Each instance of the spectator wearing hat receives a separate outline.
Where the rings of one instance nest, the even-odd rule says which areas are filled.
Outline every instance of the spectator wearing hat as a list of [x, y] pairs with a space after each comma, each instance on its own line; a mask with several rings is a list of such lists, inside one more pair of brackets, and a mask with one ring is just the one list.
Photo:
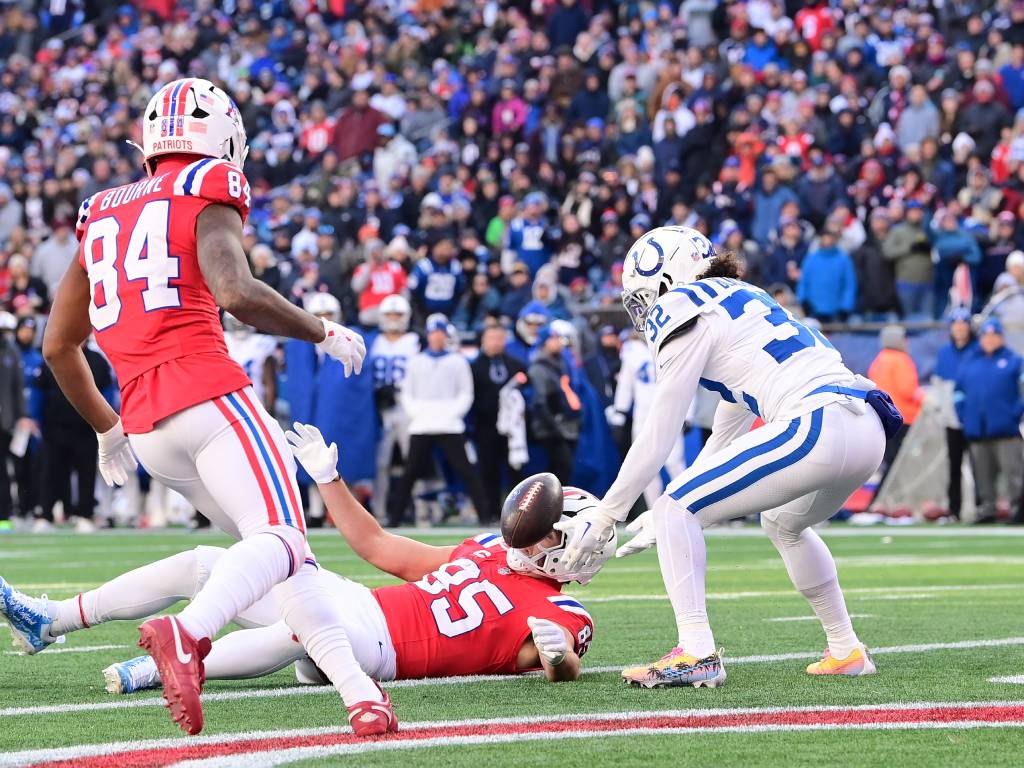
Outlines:
[[876, 208], [871, 213], [868, 232], [864, 243], [851, 253], [857, 278], [859, 298], [857, 311], [868, 321], [893, 321], [899, 312], [899, 300], [896, 290], [892, 263], [883, 256], [883, 244], [890, 231], [889, 214], [882, 208]]
[[508, 134], [515, 137], [519, 136], [528, 116], [528, 106], [516, 91], [516, 82], [511, 79], [502, 80], [499, 96], [492, 109], [491, 118], [491, 130], [496, 137]]
[[925, 225], [925, 208], [919, 201], [912, 200], [907, 204], [905, 219], [891, 227], [882, 244], [882, 255], [894, 265], [895, 287], [899, 299], [902, 317], [908, 320], [918, 320], [931, 319], [934, 302], [933, 277], [933, 265], [931, 255], [931, 245]]
[[915, 85], [910, 89], [909, 98], [909, 103], [902, 111], [896, 125], [897, 144], [904, 153], [909, 147], [918, 146], [927, 138], [938, 138], [940, 131], [940, 120], [939, 111], [929, 97], [927, 91], [923, 85]]
[[403, 177], [416, 165], [418, 157], [415, 146], [399, 134], [393, 123], [382, 123], [377, 129], [378, 142], [373, 157], [373, 173], [378, 186], [381, 190], [388, 189], [392, 178], [396, 176]]
[[388, 257], [384, 243], [380, 239], [372, 238], [364, 244], [365, 260], [355, 268], [350, 285], [358, 300], [359, 323], [367, 328], [377, 326], [379, 305], [387, 296], [404, 293], [407, 283], [406, 273], [398, 262]]
[[366, 88], [354, 87], [350, 105], [341, 112], [335, 124], [331, 144], [338, 157], [342, 161], [372, 153], [378, 144], [377, 128], [387, 120], [385, 114], [369, 105], [369, 94]]
[[20, 254], [15, 254], [9, 258], [7, 265], [8, 277], [8, 288], [2, 300], [4, 309], [9, 312], [19, 315], [43, 313], [47, 312], [49, 307], [49, 293], [46, 285], [43, 280], [30, 274], [28, 259]]
[[572, 98], [566, 117], [570, 123], [586, 123], [591, 120], [601, 120], [603, 128], [603, 122], [609, 115], [611, 111], [611, 103], [606, 89], [602, 88], [601, 78], [597, 70], [592, 69], [585, 72], [583, 89]]
[[290, 246], [290, 254], [294, 260], [302, 254], [307, 253], [315, 256], [317, 252], [318, 231], [322, 215], [319, 209], [311, 207], [306, 209], [303, 215], [303, 223], [301, 229], [292, 236]]
[[750, 231], [752, 238], [763, 248], [767, 248], [770, 244], [770, 235], [772, 231], [779, 223], [783, 206], [788, 202], [799, 202], [797, 195], [788, 186], [780, 184], [776, 172], [772, 167], [768, 166], [761, 173], [760, 185], [753, 195], [753, 214]]
[[508, 284], [505, 289], [500, 302], [500, 316], [512, 320], [518, 318], [522, 309], [532, 301], [532, 284], [529, 269], [525, 263], [515, 262], [508, 277]]
[[528, 372], [530, 382], [533, 388], [533, 395], [528, 414], [528, 432], [531, 442], [545, 449], [548, 459], [547, 468], [565, 483], [571, 482], [571, 478], [576, 444], [579, 438], [581, 425], [581, 403], [569, 383], [569, 373], [563, 354], [564, 344], [562, 338], [553, 332], [550, 324], [542, 327], [537, 334], [536, 350]]
[[531, 275], [535, 275], [540, 268], [550, 260], [552, 253], [551, 239], [544, 213], [547, 207], [547, 199], [542, 192], [532, 192], [523, 199], [523, 209], [521, 215], [512, 220], [508, 229], [503, 257], [507, 263], [521, 262], [527, 265]]
[[983, 322], [979, 330], [979, 349], [965, 358], [960, 365], [955, 385], [956, 408], [971, 455], [981, 505], [975, 523], [992, 523], [996, 520], [997, 482], [1001, 475], [1008, 491], [1012, 520], [1017, 523], [1024, 522], [1021, 513], [1021, 494], [1024, 483], [1024, 442], [1021, 437], [1020, 422], [1024, 412], [1024, 401], [1021, 396], [1022, 358], [1004, 344], [1003, 329], [997, 318], [989, 318]]
[[53, 296], [68, 267], [78, 253], [79, 243], [73, 235], [70, 222], [64, 218], [58, 218], [53, 223], [53, 234], [39, 245], [32, 254], [31, 267], [31, 275], [40, 279], [46, 286], [49, 295]]
[[949, 341], [938, 350], [929, 399], [935, 406], [945, 431], [948, 466], [947, 510], [950, 516], [959, 520], [962, 506], [962, 466], [967, 444], [962, 426], [954, 404], [954, 387], [963, 362], [979, 349], [970, 324], [971, 318], [969, 310], [957, 307], [949, 314]]
[[891, 324], [884, 327], [880, 332], [879, 339], [881, 349], [870, 365], [867, 376], [881, 389], [890, 395], [903, 417], [904, 423], [899, 432], [887, 442], [884, 463], [890, 467], [897, 454], [907, 432], [918, 416], [923, 400], [923, 394], [920, 388], [917, 367], [907, 350], [906, 330], [900, 325]]
[[796, 290], [797, 299], [804, 307], [808, 314], [824, 322], [845, 319], [856, 308], [857, 284], [853, 263], [848, 254], [837, 246], [838, 233], [834, 227], [826, 227], [821, 234], [816, 248], [812, 248], [803, 262]]
[[470, 365], [473, 378], [474, 398], [470, 413], [474, 427], [473, 438], [476, 446], [484, 493], [488, 497], [487, 508], [493, 514], [499, 510], [507, 488], [515, 484], [522, 476], [521, 472], [509, 466], [508, 438], [497, 431], [500, 391], [515, 377], [525, 380], [526, 365], [506, 351], [508, 332], [502, 325], [492, 324], [483, 328], [480, 337], [480, 352]]
[[427, 348], [410, 359], [398, 400], [409, 421], [410, 444], [408, 457], [402, 477], [388, 500], [388, 519], [392, 526], [399, 525], [405, 519], [414, 483], [431, 475], [433, 471], [433, 449], [439, 449], [466, 489], [481, 520], [492, 520], [497, 512], [489, 508], [476, 463], [470, 457], [467, 451], [464, 420], [474, 401], [473, 378], [469, 363], [462, 354], [451, 349], [454, 329], [443, 314], [435, 313], [428, 316], [426, 324]]
[[801, 214], [816, 227], [822, 226], [828, 214], [844, 194], [842, 183], [820, 150], [814, 149], [810, 155], [810, 167], [797, 183], [796, 192], [801, 204]]
[[764, 286], [783, 285], [795, 290], [800, 274], [800, 268], [808, 251], [808, 243], [804, 236], [803, 228], [798, 220], [790, 216], [784, 216], [779, 221], [778, 227], [779, 233], [777, 238], [766, 254], [761, 266], [761, 281]]
[[430, 247], [430, 255], [419, 259], [409, 275], [407, 284], [411, 295], [411, 300], [415, 314], [422, 318], [435, 313], [450, 314], [454, 312], [465, 288], [466, 279], [459, 261], [455, 259], [457, 251], [454, 243], [448, 236], [442, 236]]

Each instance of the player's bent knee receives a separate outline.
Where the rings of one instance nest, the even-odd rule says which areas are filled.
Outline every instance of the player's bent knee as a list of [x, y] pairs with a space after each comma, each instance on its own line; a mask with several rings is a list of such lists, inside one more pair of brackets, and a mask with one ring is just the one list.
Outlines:
[[801, 531], [793, 531], [781, 525], [778, 521], [769, 519], [765, 514], [761, 514], [760, 519], [761, 526], [767, 536], [777, 547], [781, 546], [783, 547], [795, 545], [799, 542], [801, 535]]
[[204, 587], [217, 563], [226, 551], [224, 548], [201, 545], [196, 547], [189, 553], [194, 558], [195, 576], [195, 594]]
[[306, 538], [304, 533], [296, 528], [284, 525], [266, 525], [254, 531], [252, 535], [267, 535], [276, 537], [288, 553], [291, 565], [289, 575], [294, 575], [302, 566], [306, 550]]

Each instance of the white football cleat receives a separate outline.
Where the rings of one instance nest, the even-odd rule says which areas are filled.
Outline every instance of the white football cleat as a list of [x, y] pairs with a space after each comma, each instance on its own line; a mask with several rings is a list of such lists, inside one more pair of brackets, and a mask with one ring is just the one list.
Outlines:
[[111, 665], [103, 670], [106, 691], [112, 694], [121, 695], [130, 694], [140, 690], [160, 687], [160, 679], [156, 664], [150, 656], [146, 655]]

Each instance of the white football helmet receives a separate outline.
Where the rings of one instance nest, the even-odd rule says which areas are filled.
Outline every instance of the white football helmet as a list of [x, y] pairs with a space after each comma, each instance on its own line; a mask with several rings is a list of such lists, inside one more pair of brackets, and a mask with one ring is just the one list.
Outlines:
[[387, 333], [403, 333], [408, 331], [411, 318], [411, 307], [407, 299], [399, 294], [392, 294], [383, 299], [378, 308], [378, 324], [381, 331]]
[[622, 302], [637, 331], [644, 334], [647, 312], [664, 292], [693, 281], [710, 266], [716, 255], [711, 241], [695, 229], [684, 227], [668, 226], [654, 229], [644, 234], [633, 245], [625, 258], [622, 278], [623, 284]]
[[324, 317], [336, 323], [341, 321], [341, 307], [340, 303], [336, 297], [329, 293], [323, 292], [311, 292], [304, 297], [304, 304], [306, 311], [319, 317]]
[[[508, 566], [514, 571], [531, 576], [547, 578], [563, 583], [575, 581], [586, 585], [600, 570], [606, 561], [613, 557], [616, 549], [617, 535], [613, 526], [611, 535], [590, 565], [570, 571], [561, 564], [566, 542], [566, 535], [558, 531], [559, 543], [549, 546], [538, 544], [528, 548], [534, 554], [530, 554], [524, 549], [510, 548], [507, 555]], [[560, 521], [569, 519], [584, 511], [594, 507], [600, 502], [594, 495], [575, 487], [563, 486], [563, 510]]]
[[241, 168], [248, 153], [246, 132], [238, 108], [226, 92], [206, 79], [186, 78], [170, 82], [159, 89], [149, 102], [143, 115], [142, 150], [145, 164], [154, 157], [175, 153], [184, 153], [228, 160]]

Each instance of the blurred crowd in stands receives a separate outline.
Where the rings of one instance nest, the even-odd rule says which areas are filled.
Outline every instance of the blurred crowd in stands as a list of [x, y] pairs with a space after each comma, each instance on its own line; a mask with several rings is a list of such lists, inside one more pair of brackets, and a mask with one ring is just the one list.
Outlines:
[[[253, 209], [244, 231], [254, 274], [295, 302], [365, 329], [381, 347], [359, 384], [342, 381], [309, 349], [269, 341], [235, 327], [248, 369], [279, 414], [328, 424], [354, 464], [382, 518], [409, 519], [404, 501], [437, 461], [453, 475], [444, 487], [463, 487], [484, 520], [494, 518], [499, 493], [523, 468], [548, 467], [600, 494], [642, 405], [616, 393], [620, 368], [641, 382], [651, 375], [641, 344], [619, 330], [622, 263], [633, 240], [656, 225], [691, 225], [742, 257], [746, 279], [766, 289], [790, 310], [824, 323], [935, 321], [968, 312], [1011, 329], [1024, 322], [1024, 1], [884, 2], [518, 0], [145, 0], [121, 6], [89, 0], [0, 2], [0, 301], [5, 342], [0, 352], [0, 443], [14, 445], [4, 470], [17, 475], [17, 493], [7, 502], [0, 476], [0, 522], [12, 514], [49, 520], [57, 500], [67, 516], [92, 517], [91, 439], [56, 390], [37, 351], [49, 301], [78, 246], [71, 225], [83, 197], [141, 177], [138, 113], [160, 85], [182, 76], [208, 77], [232, 93], [248, 130], [250, 151], [244, 170], [253, 190]], [[481, 352], [440, 392], [418, 350], [435, 361], [461, 343]], [[386, 502], [383, 446], [407, 460]], [[427, 424], [406, 418], [432, 399], [446, 402]], [[117, 397], [104, 360], [90, 357], [97, 379]], [[426, 388], [414, 397], [403, 384], [408, 372]], [[484, 480], [471, 471], [476, 448]]]

